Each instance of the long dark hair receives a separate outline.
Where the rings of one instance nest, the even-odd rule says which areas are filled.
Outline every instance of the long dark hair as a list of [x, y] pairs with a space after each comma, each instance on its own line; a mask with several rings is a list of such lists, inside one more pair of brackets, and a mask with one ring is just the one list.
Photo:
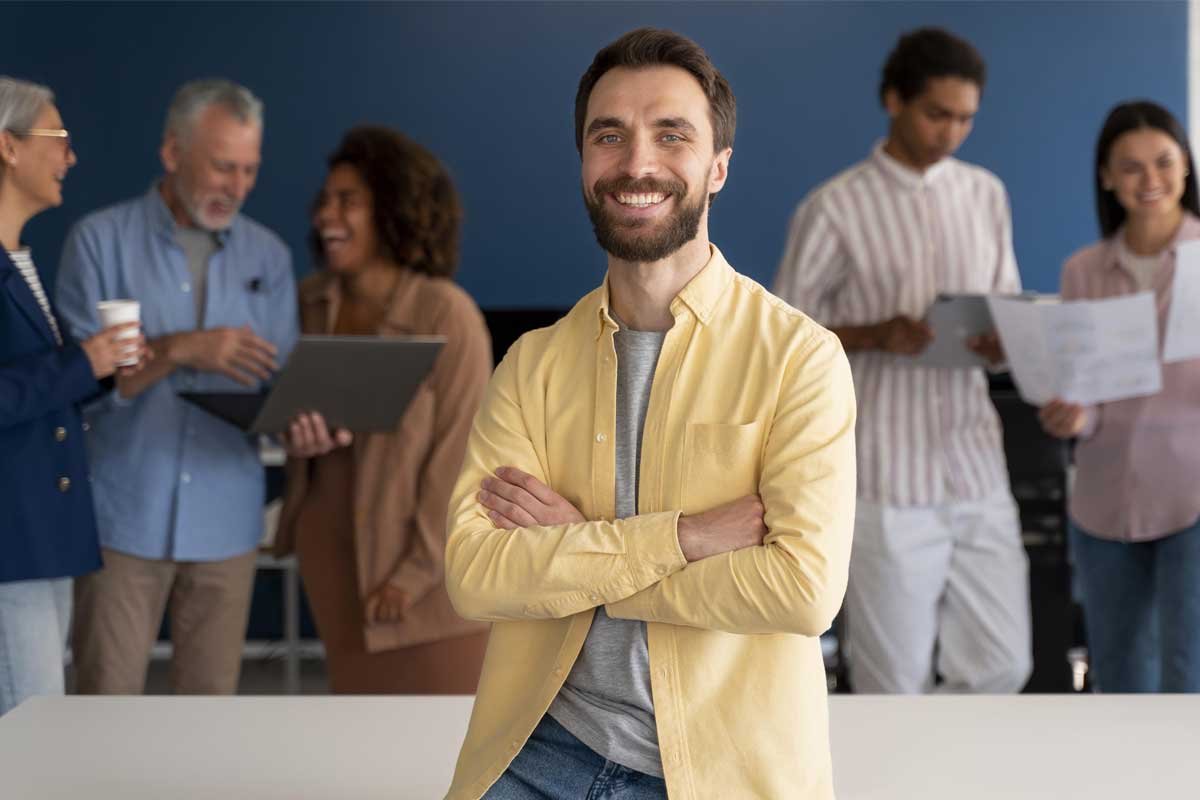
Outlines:
[[1185, 131], [1176, 118], [1165, 108], [1151, 101], [1139, 100], [1119, 104], [1110, 111], [1100, 133], [1095, 152], [1094, 181], [1097, 215], [1102, 237], [1109, 238], [1124, 224], [1127, 214], [1112, 191], [1105, 189], [1101, 173], [1108, 161], [1113, 144], [1124, 134], [1134, 130], [1146, 128], [1158, 130], [1171, 137], [1180, 148], [1185, 158], [1187, 174], [1184, 179], [1185, 187], [1181, 200], [1183, 208], [1200, 217], [1200, 204], [1192, 156]]

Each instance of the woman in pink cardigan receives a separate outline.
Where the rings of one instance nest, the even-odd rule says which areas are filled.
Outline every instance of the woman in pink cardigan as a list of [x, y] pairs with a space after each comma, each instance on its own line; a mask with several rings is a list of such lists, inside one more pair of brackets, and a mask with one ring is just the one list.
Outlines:
[[[1163, 364], [1163, 386], [1157, 394], [1085, 407], [1055, 399], [1041, 410], [1042, 425], [1052, 435], [1077, 438], [1077, 475], [1070, 502], [1070, 542], [1082, 596], [1090, 660], [1098, 689], [1105, 692], [1200, 692], [1200, 359]], [[1109, 113], [1096, 148], [1095, 189], [1102, 240], [1075, 253], [1064, 266], [1060, 291], [1064, 300], [1104, 298], [1146, 291], [1155, 294], [1161, 339], [1171, 302], [1176, 269], [1200, 269], [1196, 264], [1176, 264], [1179, 244], [1200, 238], [1200, 208], [1191, 154], [1182, 125], [1163, 107], [1145, 101], [1120, 104]]]

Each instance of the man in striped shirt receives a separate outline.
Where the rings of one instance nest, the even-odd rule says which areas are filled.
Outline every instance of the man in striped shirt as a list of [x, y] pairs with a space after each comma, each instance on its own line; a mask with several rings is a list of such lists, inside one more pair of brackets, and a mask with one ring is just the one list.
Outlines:
[[[858, 402], [858, 500], [849, 587], [845, 607], [850, 679], [856, 691], [910, 693], [934, 690], [1009, 692], [1021, 689], [1031, 669], [1028, 574], [1015, 504], [1009, 490], [999, 422], [982, 369], [921, 367], [910, 360], [931, 342], [932, 332], [921, 319], [938, 293], [1012, 293], [1020, 289], [1006, 189], [995, 175], [951, 157], [970, 132], [984, 83], [985, 65], [970, 43], [939, 29], [921, 29], [902, 37], [884, 67], [879, 95], [890, 119], [889, 135], [866, 159], [814, 190], [796, 210], [774, 289], [777, 294], [835, 331], [851, 359]], [[963, 343], [995, 363], [1003, 359], [994, 334]]]

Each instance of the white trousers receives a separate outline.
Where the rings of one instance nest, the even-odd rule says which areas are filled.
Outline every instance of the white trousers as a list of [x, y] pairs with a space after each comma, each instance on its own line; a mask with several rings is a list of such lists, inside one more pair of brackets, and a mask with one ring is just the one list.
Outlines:
[[1020, 526], [1015, 503], [1006, 488], [982, 500], [933, 507], [903, 508], [858, 501], [845, 614], [846, 655], [851, 683], [855, 692], [913, 694], [934, 691], [952, 692], [1007, 693], [1021, 690], [1032, 669], [1028, 561], [1020, 539]]

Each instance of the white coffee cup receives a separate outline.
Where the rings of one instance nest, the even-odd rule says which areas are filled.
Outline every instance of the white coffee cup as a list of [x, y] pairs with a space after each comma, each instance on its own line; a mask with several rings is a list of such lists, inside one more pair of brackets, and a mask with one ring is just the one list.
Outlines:
[[[102, 329], [106, 329], [112, 326], [140, 321], [140, 303], [134, 300], [122, 299], [100, 301], [96, 304]], [[117, 366], [135, 366], [138, 362], [136, 343], [132, 343], [128, 351], [130, 355], [117, 362]], [[136, 339], [140, 332], [136, 327], [122, 333], [119, 338]]]

